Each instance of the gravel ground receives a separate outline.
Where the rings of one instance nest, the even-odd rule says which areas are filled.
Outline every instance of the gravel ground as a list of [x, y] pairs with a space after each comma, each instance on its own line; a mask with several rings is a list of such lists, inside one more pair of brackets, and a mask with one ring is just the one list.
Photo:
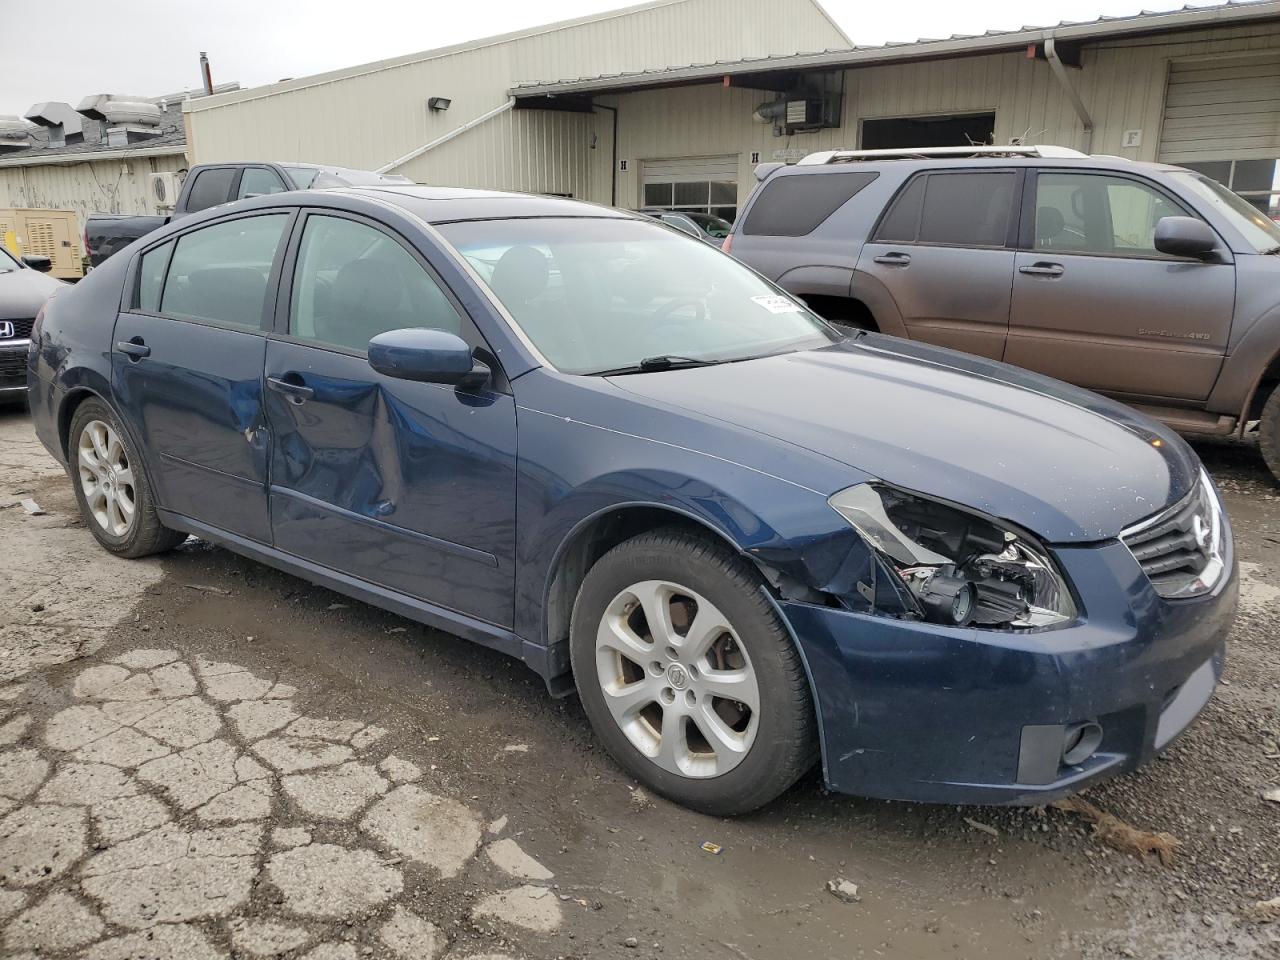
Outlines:
[[[778, 957], [1280, 957], [1280, 924], [1250, 920], [1251, 905], [1280, 895], [1280, 805], [1261, 798], [1280, 781], [1280, 639], [1280, 499], [1248, 445], [1200, 444], [1199, 450], [1225, 492], [1242, 566], [1242, 603], [1224, 683], [1198, 723], [1156, 763], [1087, 793], [1089, 801], [1141, 829], [1170, 832], [1180, 843], [1171, 865], [1107, 848], [1078, 816], [1056, 810], [929, 807], [827, 795], [815, 774], [766, 811], [730, 822], [706, 818], [644, 795], [599, 750], [575, 701], [549, 701], [539, 680], [517, 663], [194, 541], [164, 559], [128, 563], [105, 555], [78, 521], [67, 482], [17, 415], [0, 414], [0, 539], [8, 558], [0, 578], [0, 949], [4, 957], [181, 958], [276, 956], [311, 960], [649, 956], [771, 960]], [[828, 880], [858, 885], [854, 903], [830, 894]], [[16, 502], [30, 495], [47, 511], [30, 517]]]

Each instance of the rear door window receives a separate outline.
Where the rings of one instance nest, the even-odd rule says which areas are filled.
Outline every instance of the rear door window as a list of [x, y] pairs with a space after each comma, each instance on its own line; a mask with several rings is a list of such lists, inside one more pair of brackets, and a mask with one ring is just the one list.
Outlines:
[[880, 175], [876, 172], [841, 172], [806, 175], [783, 175], [767, 181], [761, 193], [752, 204], [742, 228], [743, 234], [774, 236], [802, 236], [812, 232], [833, 213]]
[[261, 328], [272, 267], [289, 214], [278, 214], [237, 218], [187, 233], [178, 238], [168, 269], [161, 301], [161, 312], [167, 315], [257, 330]]
[[187, 198], [186, 207], [187, 212], [196, 212], [229, 201], [233, 182], [236, 172], [234, 167], [220, 167], [197, 171]]
[[1012, 171], [1002, 172], [963, 172], [930, 174], [927, 182], [918, 239], [922, 243], [985, 247], [998, 247], [1006, 245], [1010, 218], [1013, 210], [1016, 176]]

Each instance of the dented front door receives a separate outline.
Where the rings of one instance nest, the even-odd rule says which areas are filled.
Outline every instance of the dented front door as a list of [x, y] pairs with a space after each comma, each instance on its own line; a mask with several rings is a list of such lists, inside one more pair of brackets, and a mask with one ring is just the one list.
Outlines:
[[466, 391], [450, 386], [398, 380], [378, 375], [361, 355], [283, 340], [268, 341], [265, 373], [269, 388], [275, 380], [297, 389], [266, 389], [268, 415], [274, 436], [270, 489], [271, 521], [276, 548], [291, 554], [503, 627], [512, 626], [515, 499], [515, 411], [512, 397], [485, 389]]

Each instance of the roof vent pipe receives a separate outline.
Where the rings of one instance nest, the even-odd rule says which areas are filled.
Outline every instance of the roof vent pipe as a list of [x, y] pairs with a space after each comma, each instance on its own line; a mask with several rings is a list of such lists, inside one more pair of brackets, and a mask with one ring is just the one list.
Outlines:
[[1065, 65], [1057, 54], [1055, 37], [1049, 35], [1044, 42], [1045, 56], [1057, 80], [1070, 100], [1083, 128], [1083, 141], [1081, 149], [1086, 154], [1092, 154], [1094, 123], [1088, 110], [1075, 87]]

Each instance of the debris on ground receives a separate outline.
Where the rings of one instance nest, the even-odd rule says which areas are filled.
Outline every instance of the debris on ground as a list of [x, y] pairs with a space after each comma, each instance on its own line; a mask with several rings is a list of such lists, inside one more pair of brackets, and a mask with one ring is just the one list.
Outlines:
[[210, 585], [192, 583], [181, 584], [188, 589], [225, 596], [231, 595], [231, 590]]
[[996, 828], [987, 824], [975, 820], [971, 818], [965, 817], [964, 822], [974, 829], [998, 838], [1001, 832]]
[[32, 498], [24, 498], [20, 500], [20, 505], [27, 514], [31, 516], [36, 516], [45, 515], [46, 511]]
[[1280, 787], [1276, 787], [1262, 793], [1262, 799], [1272, 802], [1280, 803]]
[[718, 855], [722, 852], [723, 848], [722, 846], [711, 841], [705, 841], [700, 845], [700, 849], [709, 854], [714, 855]]
[[517, 744], [509, 744], [503, 747], [504, 752], [513, 753], [527, 753], [529, 749], [528, 745], [523, 743], [519, 743]]
[[348, 605], [344, 603], [330, 603], [326, 609], [330, 611], [334, 611], [338, 610], [347, 609]]
[[1055, 801], [1050, 805], [1055, 809], [1079, 815], [1093, 825], [1093, 835], [1112, 848], [1139, 857], [1154, 852], [1164, 867], [1172, 866], [1174, 854], [1181, 842], [1170, 833], [1149, 831], [1135, 827], [1104, 811], [1081, 797], [1076, 796]]
[[857, 884], [846, 879], [838, 877], [827, 881], [826, 888], [835, 897], [845, 903], [852, 903], [860, 901]]
[[1260, 923], [1268, 923], [1280, 920], [1280, 895], [1267, 901], [1259, 901], [1241, 911], [1243, 916], [1249, 920]]
[[653, 804], [647, 793], [641, 787], [634, 787], [631, 791], [630, 803], [638, 809], [643, 809], [652, 806]]

